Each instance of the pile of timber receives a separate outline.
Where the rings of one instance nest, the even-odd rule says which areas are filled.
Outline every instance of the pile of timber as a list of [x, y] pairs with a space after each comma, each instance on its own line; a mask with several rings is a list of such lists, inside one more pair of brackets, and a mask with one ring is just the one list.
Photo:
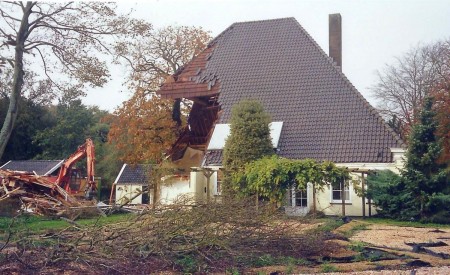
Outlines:
[[39, 215], [51, 216], [54, 215], [60, 216], [72, 208], [77, 208], [94, 205], [92, 201], [83, 201], [71, 195], [58, 185], [53, 182], [46, 176], [40, 176], [29, 172], [6, 170], [0, 170], [0, 203], [9, 198], [21, 200], [22, 210]]

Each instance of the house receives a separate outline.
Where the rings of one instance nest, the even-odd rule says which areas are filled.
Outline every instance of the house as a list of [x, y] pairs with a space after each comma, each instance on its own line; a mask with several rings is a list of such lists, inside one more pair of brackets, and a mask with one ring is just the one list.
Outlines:
[[[170, 99], [187, 98], [193, 102], [186, 129], [173, 147], [172, 159], [175, 163], [195, 151], [200, 158], [195, 158], [191, 163], [190, 184], [196, 192], [195, 196], [202, 199], [220, 194], [222, 151], [232, 107], [241, 100], [249, 98], [259, 100], [272, 118], [274, 147], [279, 156], [292, 159], [310, 158], [319, 161], [330, 160], [355, 172], [351, 176], [362, 181], [366, 171], [385, 169], [396, 171], [403, 165], [404, 144], [377, 112], [354, 87], [342, 72], [341, 53], [341, 16], [333, 13], [330, 18], [330, 57], [326, 54], [300, 24], [293, 18], [289, 18], [237, 23], [233, 24], [210, 42], [206, 49], [173, 75], [158, 91], [162, 98]], [[310, 211], [313, 204], [327, 215], [342, 215], [342, 193], [345, 197], [346, 215], [366, 215], [366, 206], [369, 202], [358, 196], [352, 186], [330, 186], [323, 191], [313, 195], [312, 185], [305, 190], [291, 190], [286, 208], [289, 213], [301, 215]], [[369, 211], [375, 211], [372, 206]]]
[[8, 170], [21, 171], [33, 173], [43, 176], [57, 175], [59, 169], [64, 162], [64, 160], [11, 160], [0, 167], [1, 170]]

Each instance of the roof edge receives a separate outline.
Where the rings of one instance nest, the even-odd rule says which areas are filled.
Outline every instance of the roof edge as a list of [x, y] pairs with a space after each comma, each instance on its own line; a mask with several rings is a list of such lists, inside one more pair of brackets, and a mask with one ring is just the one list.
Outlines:
[[64, 162], [65, 161], [64, 159], [62, 160], [56, 165], [44, 174], [46, 176], [52, 173], [57, 170], [57, 169], [61, 167], [61, 166]]
[[11, 162], [12, 160], [9, 161], [4, 164], [5, 165], [0, 166], [0, 170], [2, 168]]
[[121, 176], [124, 170], [127, 165], [128, 164], [124, 163], [117, 177], [116, 176], [116, 181], [115, 179], [114, 184], [118, 184], [117, 183]]

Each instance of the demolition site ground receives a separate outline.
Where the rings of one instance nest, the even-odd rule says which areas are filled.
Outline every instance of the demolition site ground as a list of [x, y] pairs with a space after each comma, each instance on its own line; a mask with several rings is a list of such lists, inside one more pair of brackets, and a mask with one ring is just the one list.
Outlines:
[[66, 219], [53, 219], [24, 215], [14, 218], [0, 218], [0, 274], [148, 274], [152, 273], [175, 274], [191, 273], [240, 274], [278, 274], [355, 272], [363, 274], [378, 272], [382, 274], [410, 274], [411, 270], [419, 274], [437, 273], [446, 275], [450, 270], [450, 226], [435, 225], [374, 219], [356, 220], [345, 223], [336, 218], [289, 218], [269, 206], [256, 209], [251, 203], [239, 201], [226, 204], [193, 205], [186, 202], [153, 210], [149, 209], [139, 214], [116, 214], [76, 220]]

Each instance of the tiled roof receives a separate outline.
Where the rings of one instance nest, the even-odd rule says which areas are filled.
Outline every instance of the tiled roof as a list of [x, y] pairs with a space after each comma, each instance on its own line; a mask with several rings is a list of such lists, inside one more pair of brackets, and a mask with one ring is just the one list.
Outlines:
[[60, 167], [64, 160], [26, 160], [16, 161], [12, 160], [0, 167], [0, 169], [4, 170], [8, 169], [9, 170], [19, 171], [34, 172], [38, 175], [46, 175], [50, 174]]
[[115, 182], [115, 183], [120, 184], [144, 184], [144, 185], [148, 184], [148, 176], [151, 171], [151, 167], [150, 165], [140, 164], [132, 165], [128, 164], [124, 164]]
[[[222, 110], [218, 123], [229, 123], [232, 106], [245, 98], [257, 99], [263, 104], [265, 109], [271, 116], [273, 121], [283, 121], [283, 127], [277, 153], [284, 157], [296, 159], [311, 158], [318, 160], [329, 160], [340, 163], [360, 162], [383, 163], [392, 161], [390, 148], [403, 146], [402, 142], [387, 125], [376, 111], [355, 88], [340, 70], [294, 18], [279, 19], [238, 23], [232, 25], [212, 41], [209, 47], [213, 49], [204, 69], [199, 73], [199, 77], [213, 75], [220, 83], [220, 92], [218, 100]], [[206, 165], [214, 163], [221, 159], [220, 153], [212, 152], [206, 155]]]

